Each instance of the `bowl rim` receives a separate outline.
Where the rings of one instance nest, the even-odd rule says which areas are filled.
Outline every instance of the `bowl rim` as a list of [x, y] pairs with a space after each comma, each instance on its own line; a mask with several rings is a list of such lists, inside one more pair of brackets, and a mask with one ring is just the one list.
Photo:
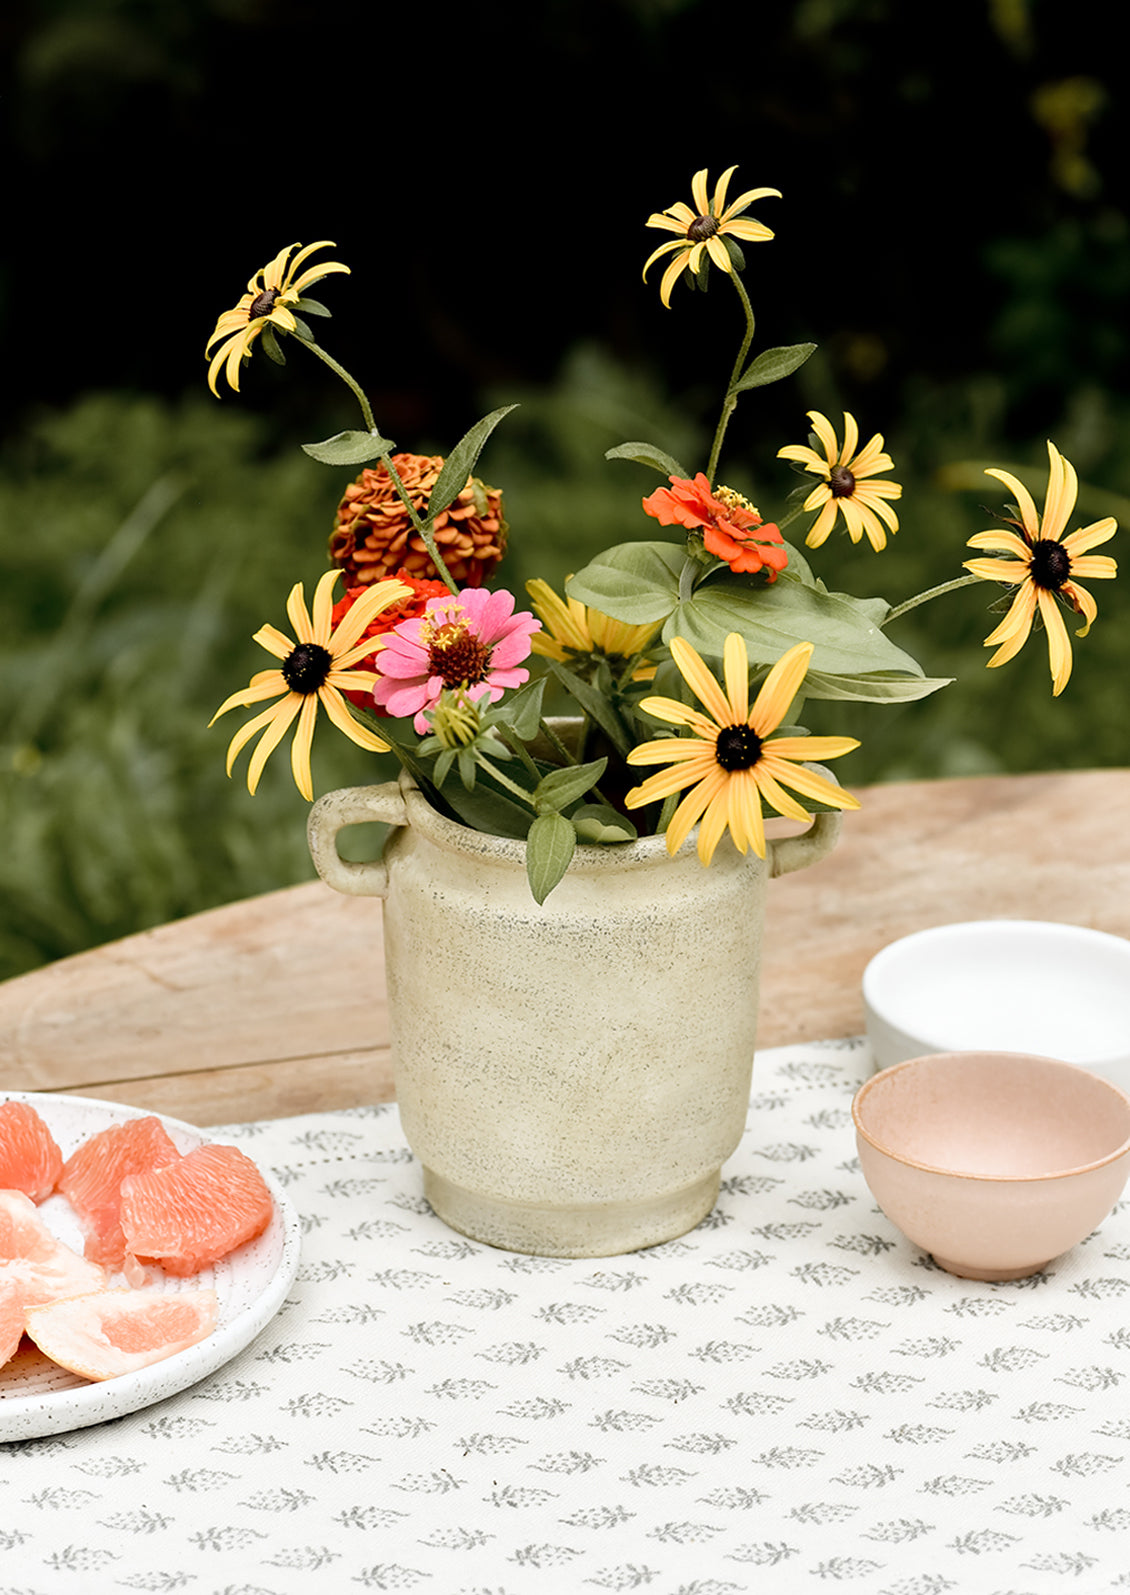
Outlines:
[[1130, 1111], [1130, 1096], [1103, 1076], [1062, 1059], [998, 1049], [969, 1049], [955, 1052], [927, 1053], [901, 1061], [875, 1073], [862, 1083], [853, 1096], [851, 1111], [857, 1135], [875, 1150], [903, 1166], [956, 1179], [1007, 1184], [1036, 1183], [1069, 1178], [1108, 1166], [1130, 1153], [1130, 1131], [1118, 1147], [1101, 1158], [1065, 1169], [1025, 1175], [966, 1171], [920, 1160], [890, 1147], [869, 1131], [862, 1121], [860, 1110], [864, 1098], [877, 1084], [902, 1071], [926, 1062], [969, 1057], [1006, 1057], [1016, 1060], [1048, 1063], [1086, 1075], [1122, 1101]]
[[1001, 916], [981, 919], [944, 922], [908, 933], [887, 943], [872, 955], [865, 966], [862, 979], [865, 997], [869, 985], [873, 985], [876, 975], [905, 951], [912, 950], [922, 943], [958, 933], [971, 933], [975, 936], [1007, 930], [1019, 930], [1022, 934], [1043, 935], [1053, 932], [1071, 939], [1116, 946], [1122, 950], [1124, 956], [1130, 959], [1130, 939], [1094, 927], [1067, 922]]

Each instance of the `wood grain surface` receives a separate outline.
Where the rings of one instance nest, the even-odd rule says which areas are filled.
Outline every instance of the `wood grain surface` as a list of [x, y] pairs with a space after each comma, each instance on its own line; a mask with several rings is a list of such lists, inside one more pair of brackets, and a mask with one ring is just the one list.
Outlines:
[[[297, 1114], [388, 1099], [392, 1096], [380, 901], [342, 897], [316, 881], [227, 906], [93, 949], [0, 985], [0, 1088], [78, 1093], [128, 1103], [205, 1125]], [[908, 783], [864, 789], [860, 813], [846, 815], [841, 843], [830, 859], [770, 884], [761, 986], [760, 1047], [857, 1034], [864, 1029], [859, 983], [866, 963], [882, 946], [917, 929], [969, 919], [1032, 917], [1088, 926], [1130, 938], [1130, 769]]]

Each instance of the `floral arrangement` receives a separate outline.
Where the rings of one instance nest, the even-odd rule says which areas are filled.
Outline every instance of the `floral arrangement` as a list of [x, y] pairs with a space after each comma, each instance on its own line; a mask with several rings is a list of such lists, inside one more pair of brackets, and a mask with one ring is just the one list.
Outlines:
[[[234, 391], [254, 347], [284, 364], [283, 338], [298, 343], [334, 370], [358, 399], [364, 426], [303, 448], [331, 468], [364, 467], [345, 490], [329, 538], [329, 564], [308, 607], [299, 582], [285, 604], [293, 637], [267, 623], [254, 638], [279, 663], [227, 698], [216, 714], [271, 701], [231, 738], [227, 769], [257, 736], [246, 777], [253, 794], [268, 759], [293, 725], [290, 762], [298, 789], [312, 800], [311, 744], [319, 706], [340, 732], [370, 751], [392, 751], [433, 804], [454, 820], [492, 834], [526, 838], [530, 888], [541, 903], [565, 872], [577, 843], [615, 845], [660, 832], [674, 854], [698, 824], [698, 854], [708, 865], [723, 835], [764, 857], [766, 813], [808, 822], [814, 809], [859, 807], [817, 764], [857, 747], [853, 738], [809, 735], [797, 721], [806, 698], [890, 703], [918, 699], [949, 683], [931, 677], [887, 635], [891, 624], [916, 606], [972, 582], [1004, 587], [1008, 610], [986, 640], [993, 668], [1015, 657], [1039, 621], [1046, 635], [1054, 695], [1066, 687], [1073, 661], [1064, 611], [1081, 616], [1084, 636], [1097, 614], [1084, 581], [1115, 576], [1115, 560], [1092, 552], [1116, 533], [1112, 517], [1069, 532], [1077, 488], [1074, 470], [1049, 441], [1049, 477], [1042, 517], [1024, 485], [1004, 469], [988, 471], [1014, 496], [998, 527], [972, 536], [967, 572], [900, 604], [828, 591], [784, 529], [806, 517], [805, 546], [819, 549], [836, 527], [880, 553], [900, 525], [893, 505], [902, 497], [880, 434], [860, 447], [857, 421], [845, 413], [842, 432], [813, 410], [809, 440], [777, 450], [805, 478], [775, 523], [717, 478], [728, 422], [742, 394], [792, 375], [814, 351], [812, 343], [752, 352], [756, 321], [741, 276], [745, 245], [772, 240], [770, 228], [745, 213], [778, 190], [753, 188], [729, 200], [731, 166], [710, 192], [705, 170], [694, 175], [691, 199], [651, 215], [646, 225], [674, 235], [651, 253], [642, 273], [666, 258], [659, 295], [667, 308], [677, 284], [704, 291], [713, 267], [735, 288], [745, 323], [705, 468], [695, 472], [648, 442], [625, 442], [607, 455], [652, 466], [668, 483], [642, 499], [642, 513], [679, 535], [619, 543], [568, 579], [563, 597], [539, 579], [527, 584], [532, 611], [492, 580], [507, 550], [502, 493], [475, 475], [479, 454], [512, 405], [484, 417], [443, 457], [404, 454], [380, 434], [362, 387], [314, 338], [309, 322], [330, 313], [308, 290], [347, 265], [314, 257], [333, 244], [289, 245], [252, 278], [236, 306], [220, 316], [206, 347], [212, 393], [221, 376]], [[573, 740], [543, 716], [543, 693], [550, 678], [567, 691], [580, 717]]]

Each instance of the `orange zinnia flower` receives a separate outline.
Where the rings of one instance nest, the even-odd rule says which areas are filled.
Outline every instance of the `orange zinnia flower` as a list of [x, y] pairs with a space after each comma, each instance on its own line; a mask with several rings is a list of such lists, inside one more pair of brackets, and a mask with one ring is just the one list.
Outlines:
[[665, 525], [678, 524], [691, 529], [703, 528], [703, 545], [708, 552], [723, 560], [737, 573], [752, 573], [766, 569], [770, 583], [787, 564], [788, 554], [777, 525], [763, 523], [755, 507], [731, 489], [721, 487], [713, 492], [704, 473], [699, 472], [693, 480], [670, 476], [671, 488], [660, 488], [642, 501], [644, 511]]

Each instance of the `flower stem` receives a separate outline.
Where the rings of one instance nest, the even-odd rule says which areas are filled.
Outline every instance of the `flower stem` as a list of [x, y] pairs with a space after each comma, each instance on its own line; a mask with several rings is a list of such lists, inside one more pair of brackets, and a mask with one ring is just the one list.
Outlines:
[[536, 807], [531, 793], [507, 776], [480, 751], [477, 757], [478, 764], [506, 789], [518, 797], [531, 808]]
[[393, 463], [390, 453], [383, 453], [380, 457], [416, 531], [423, 541], [430, 557], [439, 575], [453, 595], [457, 595], [458, 587], [438, 549], [430, 521], [422, 521]]
[[[430, 523], [421, 519], [392, 461], [391, 451], [380, 455], [395, 489], [410, 519], [414, 529], [421, 538], [438, 573], [452, 594], [457, 594], [458, 587], [439, 552]], [[298, 339], [343, 380], [358, 400], [367, 430], [376, 437], [379, 433], [366, 395], [350, 373], [311, 338]]]
[[366, 427], [370, 432], [376, 433], [377, 429], [371, 408], [365, 394], [359, 385], [346, 369], [324, 350], [312, 338], [299, 338], [299, 341], [307, 347], [344, 381], [358, 400], [364, 419]]
[[734, 364], [712, 445], [706, 473], [709, 483], [713, 486], [722, 444], [729, 420], [736, 406], [738, 395], [733, 389], [740, 376], [754, 336], [755, 319], [747, 293], [736, 271], [730, 271], [730, 276], [741, 301], [746, 320], [746, 330]]
[[[540, 719], [539, 730], [541, 734], [566, 765], [575, 766], [581, 763], [569, 750], [561, 739], [545, 719]], [[589, 788], [598, 801], [608, 807], [612, 806], [596, 784]], [[586, 717], [585, 728], [588, 722]]]
[[892, 609], [881, 623], [884, 627], [905, 614], [925, 603], [945, 594], [976, 583], [983, 579], [973, 574], [969, 574], [934, 587], [923, 592]]

